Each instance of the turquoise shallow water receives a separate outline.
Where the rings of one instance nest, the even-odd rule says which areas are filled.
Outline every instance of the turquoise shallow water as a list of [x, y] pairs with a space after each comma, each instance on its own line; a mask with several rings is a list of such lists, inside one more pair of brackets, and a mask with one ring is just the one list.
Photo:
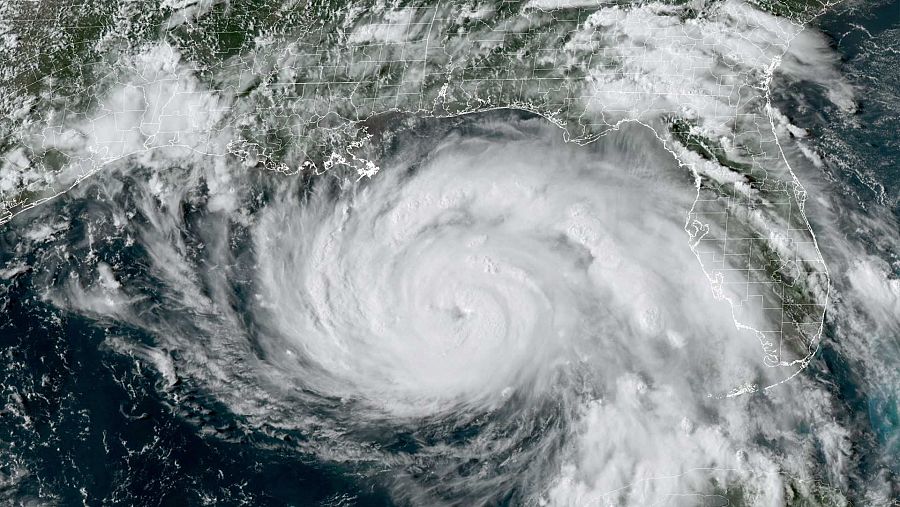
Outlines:
[[[840, 6], [817, 20], [816, 24], [839, 55], [841, 74], [853, 85], [857, 109], [848, 115], [825, 98], [829, 90], [809, 83], [781, 83], [774, 95], [779, 109], [787, 114], [791, 122], [809, 131], [808, 141], [822, 157], [823, 165], [808, 172], [807, 177], [829, 182], [836, 195], [828, 197], [843, 207], [887, 221], [885, 229], [874, 233], [856, 223], [841, 223], [841, 234], [859, 244], [866, 253], [883, 260], [896, 278], [900, 277], [900, 253], [892, 248], [896, 243], [880, 236], [895, 231], [894, 239], [900, 235], [900, 122], [900, 54], [896, 50], [900, 34], [900, 8], [894, 1], [865, 3], [857, 2]], [[857, 443], [862, 477], [887, 466], [895, 477], [900, 473], [900, 387], [892, 378], [864, 373], [870, 367], [839, 348], [842, 330], [826, 325], [821, 352], [810, 368], [833, 382], [855, 418], [870, 429], [872, 438]], [[870, 337], [874, 349], [869, 357], [876, 357], [882, 367], [896, 371], [900, 366], [900, 337], [887, 334]], [[830, 313], [840, 319], [847, 306], [838, 298]], [[825, 244], [826, 262], [830, 246]], [[817, 227], [814, 210], [811, 222]]]

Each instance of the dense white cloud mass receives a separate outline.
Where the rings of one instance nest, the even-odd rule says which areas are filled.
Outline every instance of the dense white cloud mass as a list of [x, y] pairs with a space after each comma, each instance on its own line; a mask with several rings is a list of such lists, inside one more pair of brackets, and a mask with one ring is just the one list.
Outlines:
[[[449, 139], [416, 168], [391, 167], [335, 204], [317, 194], [305, 210], [285, 201], [263, 218], [256, 235], [260, 261], [260, 304], [269, 310], [273, 329], [284, 339], [272, 349], [273, 356], [297, 355], [296, 361], [313, 363], [331, 376], [321, 388], [337, 396], [360, 395], [388, 411], [446, 410], [456, 404], [492, 407], [518, 389], [545, 389], [552, 371], [567, 362], [592, 362], [608, 354], [611, 365], [628, 359], [612, 351], [642, 339], [664, 344], [666, 334], [685, 334], [692, 327], [678, 322], [684, 310], [664, 303], [683, 291], [665, 282], [668, 269], [691, 260], [677, 212], [691, 200], [690, 185], [668, 189], [676, 174], [656, 175], [657, 167], [633, 167], [643, 162], [627, 153], [606, 153], [592, 159], [565, 146], [539, 139], [522, 139], [500, 144], [474, 139]], [[660, 241], [681, 251], [664, 266], [653, 256]], [[609, 335], [625, 331], [637, 333], [634, 338], [617, 339]], [[656, 163], [675, 173], [672, 163], [657, 155]], [[721, 322], [734, 326], [719, 304]]]
[[[825, 267], [803, 210], [804, 191], [783, 159], [770, 120], [780, 114], [765, 104], [772, 74], [783, 58], [786, 72], [795, 78], [830, 84], [841, 92], [834, 100], [852, 105], [852, 94], [831, 66], [833, 60], [820, 38], [795, 23], [738, 2], [724, 2], [702, 17], [681, 19], [679, 7], [657, 3], [621, 6], [595, 5], [579, 23], [560, 25], [552, 21], [566, 17], [546, 6], [522, 12], [503, 22], [480, 10], [461, 10], [465, 19], [486, 19], [476, 33], [449, 33], [441, 51], [425, 65], [447, 66], [447, 75], [438, 95], [424, 83], [425, 76], [407, 74], [389, 110], [445, 115], [513, 105], [545, 115], [567, 128], [566, 136], [583, 141], [631, 120], [653, 125], [657, 135], [694, 174], [702, 204], [688, 204], [690, 243], [712, 286], [729, 285], [720, 295], [731, 304], [735, 322], [755, 331], [770, 366], [781, 365], [787, 378], [803, 366], [817, 346], [828, 288]], [[212, 83], [203, 83], [181, 50], [166, 42], [153, 43], [121, 58], [94, 110], [70, 119], [66, 111], [55, 111], [30, 140], [32, 152], [62, 153], [69, 162], [50, 178], [52, 191], [62, 191], [98, 171], [125, 159], [148, 165], [211, 163], [218, 169], [206, 181], [214, 195], [208, 205], [212, 211], [235, 209], [230, 163], [236, 155], [249, 167], [260, 166], [283, 172], [310, 171], [308, 152], [320, 150], [322, 168], [350, 166], [366, 177], [378, 173], [378, 164], [356, 154], [361, 121], [380, 111], [355, 94], [390, 58], [414, 58], [416, 49], [432, 42], [424, 20], [430, 15], [436, 32], [450, 29], [453, 8], [397, 9], [382, 4], [365, 16], [354, 10], [344, 14], [347, 32], [340, 51], [324, 57], [341, 60], [343, 53], [357, 55], [346, 79], [333, 75], [334, 86], [293, 90], [324, 66], [306, 36], [259, 40], [251, 53], [213, 69]], [[534, 51], [535, 64], [576, 69], [583, 80], [554, 75], [546, 80], [523, 81], [515, 96], [471, 94], [470, 81], [453, 76], [461, 66], [474, 65], [499, 32], [516, 29], [531, 34], [545, 24], [554, 29], [528, 43], [553, 48], [560, 61], [542, 61], [544, 51]], [[726, 252], [727, 230], [723, 215], [741, 215], [744, 228], [731, 233], [747, 241], [767, 242], [807, 300], [810, 311], [787, 312], [786, 327], [759, 309], [780, 314], [790, 303], [767, 271], [772, 260], [750, 256], [741, 266], [722, 260], [754, 247], [742, 244]], [[714, 158], [684, 147], [659, 120], [672, 117], [689, 122], [691, 134], [716, 145]], [[40, 178], [10, 170], [10, 193], [20, 190], [15, 183]], [[269, 137], [282, 144], [283, 160], [270, 161]], [[558, 109], [553, 94], [567, 89], [564, 109]], [[382, 45], [377, 59], [368, 53], [370, 38]], [[507, 63], [517, 68], [530, 65], [519, 53]], [[32, 171], [27, 159], [15, 158], [17, 169]], [[414, 92], [403, 87], [418, 87], [419, 100], [400, 100]], [[756, 207], [757, 200], [779, 201], [779, 206]], [[721, 165], [722, 158], [743, 169]], [[557, 92], [541, 88], [553, 82]], [[337, 82], [351, 84], [339, 91]]]
[[[388, 115], [377, 115], [353, 95], [367, 83], [356, 82], [346, 97], [337, 83], [316, 91], [289, 89], [334, 55], [308, 51], [309, 40], [261, 38], [253, 48], [209, 71], [204, 79], [172, 42], [153, 42], [122, 58], [92, 110], [70, 117], [51, 111], [44, 123], [24, 129], [23, 149], [6, 153], [0, 175], [3, 196], [44, 177], [59, 195], [59, 217], [31, 222], [27, 213], [10, 223], [21, 230], [17, 256], [39, 260], [10, 262], [0, 270], [2, 280], [78, 262], [68, 273], [40, 276], [40, 300], [103, 327], [103, 349], [155, 366], [161, 397], [205, 436], [226, 433], [195, 416], [224, 408], [247, 434], [273, 436], [299, 456], [348, 466], [352, 473], [387, 487], [395, 501], [419, 505], [509, 503], [552, 505], [695, 505], [711, 502], [774, 506], [809, 500], [843, 506], [847, 498], [886, 503], [892, 493], [890, 465], [866, 478], [855, 446], [874, 431], [849, 414], [832, 379], [821, 380], [833, 363], [805, 372], [818, 348], [825, 302], [834, 293], [830, 344], [876, 389], [895, 390], [898, 382], [890, 339], [899, 335], [900, 288], [891, 264], [846, 238], [827, 185], [802, 186], [822, 160], [800, 139], [807, 134], [770, 103], [772, 76], [828, 86], [828, 99], [849, 115], [856, 109], [853, 89], [834, 68], [836, 59], [820, 36], [796, 23], [732, 0], [683, 18], [680, 5], [536, 1], [521, 16], [497, 21], [488, 7], [352, 10], [345, 15], [341, 42], [361, 52], [371, 43], [385, 44], [379, 55], [423, 53], [447, 69], [446, 82], [426, 82], [426, 64], [407, 71]], [[492, 50], [497, 31], [539, 31], [552, 16], [589, 5], [595, 10], [564, 34], [550, 31], [537, 45], [565, 39], [553, 63], [579, 77], [523, 84], [517, 97], [479, 88], [453, 74]], [[878, 252], [897, 249], [893, 217], [852, 215], [860, 227], [886, 237]], [[428, 16], [442, 30], [456, 20], [474, 34], [441, 39], [441, 51], [429, 51]], [[43, 176], [29, 164], [28, 151], [65, 154], [62, 170]], [[169, 2], [171, 27], [190, 22], [209, 6]], [[283, 143], [284, 160], [273, 162], [249, 132]], [[500, 100], [551, 119], [505, 110], [467, 115]], [[361, 58], [345, 69], [354, 78], [376, 73], [376, 62]], [[823, 256], [806, 215], [809, 209], [826, 244]], [[312, 170], [307, 151], [321, 148], [322, 170]], [[110, 258], [97, 253], [111, 245], [129, 253]], [[566, 110], [551, 108], [555, 93], [565, 94]], [[399, 102], [409, 89], [420, 92], [417, 102]], [[523, 48], [509, 65], [523, 64]], [[838, 275], [830, 279], [823, 258]]]
[[[232, 179], [237, 208], [211, 210], [200, 226], [187, 222], [182, 210], [204, 194], [211, 209], [216, 168], [201, 165], [189, 171], [160, 168], [133, 181], [137, 209], [113, 209], [113, 215], [136, 213], [146, 218], [134, 230], [156, 282], [126, 282], [115, 273], [124, 266], [96, 265], [96, 283], [78, 279], [50, 297], [68, 309], [126, 322], [149, 331], [158, 343], [152, 348], [111, 336], [108, 346], [156, 364], [172, 390], [181, 382], [198, 385], [254, 424], [307, 434], [303, 449], [324, 459], [392, 468], [394, 495], [418, 504], [463, 496], [476, 504], [509, 487], [522, 497], [558, 505], [696, 504], [697, 495], [737, 494], [760, 504], [779, 504], [789, 491], [812, 494], [807, 482], [824, 467], [840, 478], [847, 470], [842, 450], [848, 430], [828, 420], [833, 408], [829, 394], [798, 379], [769, 396], [724, 397], [732, 388], [778, 382], [778, 372], [764, 366], [754, 334], [736, 327], [727, 301], [715, 297], [684, 236], [684, 211], [694, 199], [692, 179], [646, 128], [629, 128], [584, 148], [564, 143], [545, 121], [498, 114], [470, 119], [450, 131], [435, 120], [398, 135], [402, 148], [386, 159], [379, 175], [360, 182], [325, 174], [304, 191], [295, 180], [275, 181], [262, 208], [255, 206], [250, 174]], [[418, 435], [417, 452], [397, 452], [367, 439], [403, 429]], [[148, 314], [143, 310], [152, 290], [163, 290], [167, 303]], [[476, 436], [454, 441], [434, 428], [477, 429]], [[117, 177], [97, 181], [114, 202], [123, 189]], [[822, 425], [822, 431], [798, 440], [797, 425]], [[789, 457], [767, 442], [794, 440]], [[474, 460], [480, 472], [461, 474], [459, 466]], [[429, 142], [414, 141], [411, 130], [429, 132]], [[416, 478], [415, 468], [428, 467], [431, 478]], [[818, 457], [815, 448], [836, 449]]]

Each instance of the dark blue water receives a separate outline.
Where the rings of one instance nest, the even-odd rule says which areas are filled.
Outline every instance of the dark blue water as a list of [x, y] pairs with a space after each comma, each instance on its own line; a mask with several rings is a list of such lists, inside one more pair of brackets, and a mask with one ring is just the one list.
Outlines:
[[[144, 255], [120, 235], [89, 234], [84, 218], [103, 214], [102, 204], [65, 198], [21, 216], [0, 230], [0, 267], [18, 263], [33, 267], [15, 276], [0, 278], [0, 349], [3, 355], [0, 377], [6, 407], [0, 411], [0, 505], [40, 498], [64, 505], [275, 505], [391, 505], [388, 494], [370, 481], [360, 479], [351, 466], [323, 464], [299, 451], [304, 436], [250, 429], [214, 401], [184, 385], [175, 385], [179, 406], [171, 406], [172, 397], [159, 394], [164, 382], [150, 365], [105, 349], [102, 344], [108, 336], [126, 336], [135, 342], [150, 342], [138, 329], [68, 314], [42, 297], [48, 287], [59, 287], [81, 271], [87, 237], [96, 236], [91, 248], [102, 262], [127, 267], [120, 277], [147, 277], [138, 259]], [[810, 130], [811, 138], [825, 155], [825, 171], [852, 194], [857, 205], [865, 207], [886, 206], [900, 217], [900, 107], [900, 53], [877, 51], [891, 41], [899, 48], [900, 7], [893, 1], [871, 7], [836, 10], [818, 22], [842, 57], [842, 69], [858, 88], [859, 110], [850, 117], [825, 101], [823, 92], [802, 83], [786, 86], [778, 96], [779, 107], [797, 124]], [[888, 448], [900, 455], [898, 393], [890, 386], [864, 386], [855, 366], [829, 345], [829, 328], [821, 354], [811, 368], [811, 374], [835, 385], [835, 391], [847, 408], [847, 417], [871, 428], [872, 441], [859, 442], [863, 474], [880, 466], [866, 461]], [[23, 248], [22, 225], [36, 221], [50, 222], [61, 215], [69, 216], [72, 226], [51, 241]], [[415, 446], [414, 439], [396, 445]], [[162, 298], [147, 305], [166, 304]]]
[[873, 2], [850, 2], [837, 6], [814, 23], [826, 36], [830, 44], [840, 56], [840, 72], [854, 87], [858, 110], [849, 115], [825, 98], [826, 90], [819, 85], [807, 82], [776, 85], [775, 99], [781, 110], [788, 114], [793, 123], [806, 129], [812, 134], [810, 140], [823, 157], [828, 174], [856, 197], [858, 203], [865, 207], [880, 204], [891, 208], [896, 216], [900, 216], [900, 86], [900, 4], [894, 0], [880, 0]]
[[[900, 3], [889, 0], [869, 3], [856, 2], [839, 6], [816, 21], [815, 25], [825, 34], [831, 46], [840, 54], [840, 72], [854, 86], [857, 110], [851, 113], [843, 111], [825, 98], [828, 90], [809, 82], [789, 83], [782, 79], [774, 94], [776, 104], [794, 124], [808, 130], [808, 140], [823, 158], [822, 176], [833, 184], [839, 194], [833, 200], [840, 205], [859, 209], [864, 213], [883, 213], [900, 221]], [[871, 438], [855, 442], [854, 455], [860, 461], [856, 487], [863, 488], [868, 474], [887, 473], [900, 478], [900, 396], [895, 385], [882, 385], [864, 377], [865, 366], [837, 350], [841, 331], [826, 325], [821, 350], [808, 372], [831, 386], [847, 408], [847, 422], [866, 429]], [[868, 237], [864, 229], [854, 230], [855, 224], [842, 224], [847, 237], [862, 244], [868, 253], [886, 260], [893, 268], [895, 277], [900, 277], [900, 253], [881, 247], [877, 237]], [[886, 357], [900, 358], [900, 337], [885, 336], [880, 343]]]
[[[160, 395], [162, 380], [152, 366], [104, 348], [102, 343], [107, 336], [126, 336], [137, 342], [150, 340], [138, 330], [66, 313], [41, 298], [46, 288], [62, 285], [82, 271], [88, 230], [76, 218], [65, 232], [35, 248], [23, 247], [30, 242], [16, 234], [18, 222], [44, 221], [51, 224], [57, 217], [101, 217], [103, 205], [66, 198], [17, 219], [0, 234], [0, 266], [20, 263], [34, 267], [12, 278], [0, 280], [0, 347], [3, 357], [0, 381], [7, 404], [0, 416], [0, 505], [40, 498], [64, 505], [139, 505], [183, 506], [190, 505], [389, 505], [386, 493], [352, 475], [352, 469], [318, 463], [295, 446], [302, 435], [267, 436], [265, 431], [246, 431], [239, 420], [187, 386], [175, 385], [180, 403], [176, 408]], [[134, 245], [126, 245], [121, 237], [94, 237], [92, 248], [98, 260], [128, 267], [125, 277], [143, 277], [141, 264], [128, 262], [128, 257], [141, 258]], [[27, 469], [25, 479], [5, 481]]]

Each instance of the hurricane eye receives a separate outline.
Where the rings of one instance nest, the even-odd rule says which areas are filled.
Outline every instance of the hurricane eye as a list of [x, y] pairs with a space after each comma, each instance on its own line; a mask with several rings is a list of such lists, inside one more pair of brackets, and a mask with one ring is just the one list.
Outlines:
[[900, 105], [899, 0], [346, 0], [0, 0], [0, 505], [495, 506], [899, 506], [900, 236]]

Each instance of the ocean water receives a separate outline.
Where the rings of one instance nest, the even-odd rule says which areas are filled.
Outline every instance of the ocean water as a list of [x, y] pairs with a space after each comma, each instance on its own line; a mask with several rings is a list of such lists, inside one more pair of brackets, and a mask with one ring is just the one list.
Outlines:
[[[42, 218], [51, 222], [59, 216], [77, 217], [66, 234], [21, 256], [16, 246], [29, 240], [16, 236], [15, 224], [3, 234], [3, 262], [21, 262], [32, 267], [29, 272], [1, 285], [3, 306], [0, 341], [5, 356], [1, 382], [10, 399], [2, 415], [2, 483], [5, 502], [28, 505], [115, 505], [344, 505], [342, 498], [353, 498], [357, 505], [390, 505], [389, 498], [376, 486], [356, 479], [346, 467], [318, 462], [295, 452], [290, 435], [272, 436], [243, 430], [241, 421], [211, 399], [187, 387], [176, 386], [179, 406], [173, 408], [171, 399], [160, 396], [160, 386], [166, 383], [150, 362], [123, 356], [103, 347], [104, 340], [111, 335], [127, 337], [138, 342], [151, 341], [141, 330], [67, 313], [42, 299], [42, 289], [75, 279], [83, 269], [81, 259], [86, 250], [68, 245], [84, 245], [90, 218], [102, 214], [99, 204], [64, 198], [41, 211]], [[131, 266], [132, 276], [141, 277], [141, 266], [129, 258], [140, 259], [142, 253], [119, 242], [98, 242], [94, 255], [103, 260]], [[203, 433], [212, 432], [217, 438], [207, 438]]]
[[[7, 402], [0, 415], [0, 500], [27, 505], [379, 505], [400, 504], [392, 475], [402, 466], [415, 483], [449, 504], [461, 504], [453, 485], [440, 485], [441, 477], [426, 469], [408, 471], [422, 463], [441, 463], [437, 451], [408, 466], [401, 460], [425, 451], [474, 445], [489, 428], [493, 437], [521, 438], [525, 448], [564, 423], [565, 408], [548, 401], [533, 420], [524, 417], [496, 430], [487, 419], [515, 412], [515, 395], [503, 408], [445, 421], [385, 424], [381, 433], [341, 420], [333, 429], [334, 439], [369, 440], [395, 462], [377, 463], [362, 445], [359, 459], [348, 459], [349, 450], [334, 451], [339, 459], [324, 459], [319, 437], [265, 418], [265, 400], [247, 411], [264, 414], [251, 421], [181, 374], [179, 357], [160, 356], [145, 323], [158, 324], [157, 332], [195, 333], [197, 340], [229, 332], [227, 327], [201, 327], [191, 317], [206, 318], [161, 283], [158, 290], [141, 290], [158, 283], [150, 266], [161, 254], [135, 238], [159, 225], [140, 209], [173, 205], [162, 201], [147, 204], [146, 182], [154, 176], [146, 168], [136, 167], [104, 177], [104, 184], [85, 183], [84, 189], [22, 214], [0, 230], [0, 264], [6, 270], [0, 280], [0, 347], [5, 357], [0, 379]], [[843, 192], [831, 201], [863, 213], [881, 213], [900, 221], [900, 112], [896, 100], [900, 91], [900, 54], [891, 46], [900, 36], [897, 6], [889, 2], [873, 7], [842, 7], [823, 17], [818, 24], [842, 57], [841, 70], [856, 88], [857, 111], [843, 111], [826, 99], [828, 91], [804, 82], [781, 82], [773, 99], [793, 124], [809, 131], [806, 141], [822, 156], [821, 164], [797, 158], [801, 178], [824, 181], [819, 187]], [[853, 442], [853, 467], [843, 487], [851, 498], [863, 498], [875, 475], [890, 489], [900, 473], [900, 426], [898, 386], [892, 377], [868, 372], [864, 355], [852, 355], [842, 348], [852, 320], [839, 312], [826, 326], [820, 351], [805, 373], [829, 389], [844, 409], [833, 417], [866, 437]], [[185, 227], [173, 242], [204, 276], [216, 276], [203, 252], [222, 247], [234, 253], [234, 264], [227, 267], [230, 306], [235, 315], [249, 315], [256, 302], [244, 259], [254, 238], [250, 226], [235, 218], [226, 237], [216, 236], [222, 219], [210, 213], [202, 191], [177, 202]], [[126, 298], [139, 298], [144, 309], [139, 321], [120, 318], [101, 292], [80, 295], [80, 312], [69, 311], [70, 302], [59, 300], [103, 265], [118, 266], [115, 278], [105, 278], [100, 268], [100, 282], [122, 287]], [[840, 223], [839, 232], [900, 275], [898, 252], [867, 230]], [[282, 174], [250, 175], [260, 210], [283, 191]], [[886, 368], [900, 366], [900, 337], [885, 335], [870, 343]], [[519, 485], [496, 481], [492, 505], [536, 503]], [[336, 396], [316, 398], [312, 416], [326, 419], [339, 412], [345, 401]], [[483, 468], [475, 458], [455, 465], [453, 477], [478, 477]], [[539, 449], [550, 460], [575, 437], [567, 437]], [[241, 377], [218, 379], [208, 381], [219, 388], [242, 389]], [[238, 324], [252, 336], [267, 324], [248, 317]], [[205, 281], [195, 299], [216, 298], [216, 283]], [[125, 226], [117, 222], [116, 210], [136, 210]], [[827, 226], [816, 222], [816, 208], [825, 204], [810, 203], [813, 228]], [[250, 348], [259, 359], [268, 356], [263, 343]], [[724, 505], [727, 494], [697, 505]], [[841, 253], [823, 246], [827, 262]], [[329, 189], [339, 196], [340, 181]], [[877, 234], [890, 234], [892, 222]], [[503, 462], [515, 463], [514, 451]], [[307, 401], [306, 393], [289, 393]], [[518, 434], [519, 426], [535, 425]], [[203, 341], [215, 349], [217, 340]], [[586, 399], [597, 393], [579, 392]]]
[[[809, 136], [804, 139], [821, 157], [806, 169], [807, 178], [829, 181], [833, 200], [842, 208], [885, 218], [886, 228], [871, 228], [863, 223], [838, 220], [841, 237], [860, 245], [866, 254], [884, 260], [889, 278], [896, 280], [900, 275], [900, 253], [896, 248], [900, 210], [900, 114], [897, 107], [900, 96], [900, 56], [896, 49], [900, 34], [900, 6], [889, 2], [849, 2], [829, 11], [814, 23], [840, 58], [839, 70], [854, 87], [855, 106], [851, 111], [843, 110], [828, 99], [829, 89], [807, 82], [780, 82], [773, 94], [774, 102], [793, 124], [806, 130]], [[853, 417], [871, 429], [871, 439], [855, 442], [861, 459], [859, 476], [874, 473], [887, 463], [895, 478], [900, 471], [900, 392], [895, 377], [867, 377], [863, 372], [867, 366], [842, 347], [846, 330], [837, 321], [836, 310], [826, 327], [818, 358], [810, 365], [810, 372], [833, 384]], [[891, 369], [900, 363], [900, 337], [893, 333], [874, 334], [871, 339], [872, 354]], [[833, 258], [842, 255], [825, 242], [822, 247], [828, 262], [830, 248]], [[894, 457], [884, 462], [868, 459], [881, 454]], [[816, 205], [813, 201], [811, 216], [816, 217]], [[813, 217], [813, 228], [819, 225]], [[838, 269], [844, 264], [835, 262]]]

